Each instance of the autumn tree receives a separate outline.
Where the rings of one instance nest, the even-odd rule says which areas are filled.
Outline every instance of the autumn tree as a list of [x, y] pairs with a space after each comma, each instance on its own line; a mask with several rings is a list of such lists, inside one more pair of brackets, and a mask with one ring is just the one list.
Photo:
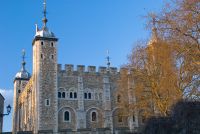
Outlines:
[[200, 0], [173, 0], [171, 4], [167, 4], [166, 8], [162, 12], [156, 16], [156, 20], [157, 30], [160, 36], [168, 42], [173, 47], [174, 53], [174, 57], [176, 61], [178, 80], [177, 86], [182, 93], [183, 98], [192, 99], [200, 99], [200, 43]]
[[133, 51], [129, 58], [130, 64], [127, 66], [132, 70], [133, 70], [131, 74], [134, 82], [134, 88], [133, 86], [134, 93], [136, 97], [135, 109], [139, 109], [142, 114], [146, 117], [157, 114], [164, 116], [168, 115], [170, 108], [180, 97], [181, 92], [176, 88], [177, 79], [176, 70], [174, 63], [172, 51], [171, 47], [164, 41], [160, 39], [153, 39], [147, 47], [136, 47]]

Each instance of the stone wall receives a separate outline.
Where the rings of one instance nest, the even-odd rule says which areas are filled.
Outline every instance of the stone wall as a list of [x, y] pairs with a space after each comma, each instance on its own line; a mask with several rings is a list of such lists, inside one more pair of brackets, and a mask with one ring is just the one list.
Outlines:
[[[77, 126], [76, 128], [79, 107], [78, 106], [78, 98], [80, 97], [74, 98], [70, 98], [70, 92], [76, 92], [78, 96], [79, 95], [78, 84], [78, 80], [79, 76], [82, 80], [83, 88], [82, 98], [83, 96], [84, 113], [86, 117], [86, 128], [100, 128], [104, 127], [105, 121], [106, 120], [104, 114], [105, 111], [104, 108], [105, 105], [103, 100], [104, 98], [103, 93], [104, 95], [104, 80], [103, 80], [105, 76], [108, 76], [109, 80], [110, 90], [111, 104], [110, 116], [113, 116], [112, 110], [115, 111], [113, 110], [119, 106], [116, 102], [116, 95], [119, 89], [119, 83], [118, 85], [120, 73], [116, 70], [118, 69], [111, 66], [109, 74], [106, 67], [99, 67], [98, 71], [97, 71], [95, 66], [90, 66], [86, 67], [82, 65], [78, 65], [74, 70], [74, 66], [70, 64], [66, 64], [62, 70], [62, 65], [58, 64], [58, 71], [57, 69], [58, 77], [58, 93], [59, 91], [62, 95], [63, 91], [65, 94], [65, 98], [58, 98], [58, 117], [59, 129], [69, 129], [76, 130]], [[73, 119], [72, 121], [67, 123], [63, 121], [63, 117], [64, 111], [66, 109], [70, 110], [72, 114]], [[98, 118], [97, 122], [91, 122], [90, 118], [92, 109], [97, 111]], [[91, 93], [91, 98], [89, 98], [85, 99], [84, 93]], [[125, 122], [126, 126], [128, 126], [127, 122], [126, 124]], [[112, 120], [115, 121], [117, 120]]]
[[[62, 70], [62, 65], [58, 64], [58, 69], [57, 71], [58, 75], [58, 92], [65, 93], [65, 98], [58, 98], [58, 117], [59, 129], [68, 129], [77, 130], [78, 115], [79, 105], [78, 107], [79, 97], [75, 98], [70, 98], [70, 92], [75, 92], [79, 95], [82, 95], [84, 108], [83, 114], [86, 118], [86, 128], [89, 129], [97, 128], [101, 128], [105, 127], [105, 122], [111, 115], [111, 126], [115, 128], [119, 127], [121, 128], [128, 127], [128, 116], [123, 116], [122, 122], [118, 123], [118, 114], [120, 105], [124, 104], [129, 102], [128, 96], [127, 83], [125, 87], [121, 88], [120, 85], [120, 77], [121, 77], [120, 73], [127, 75], [128, 73], [126, 69], [122, 69], [118, 73], [117, 68], [111, 67], [108, 74], [106, 67], [99, 67], [97, 72], [95, 66], [90, 66], [86, 67], [82, 65], [78, 65], [74, 70], [74, 65], [66, 64]], [[110, 111], [105, 111], [105, 106], [108, 104], [103, 104], [107, 101], [104, 101], [104, 94], [105, 90], [104, 89], [105, 85], [104, 80], [105, 77], [108, 77], [109, 83], [110, 97], [111, 107]], [[72, 114], [73, 120], [67, 123], [63, 121], [63, 114], [67, 108]], [[96, 122], [91, 122], [91, 113], [94, 109], [97, 113], [98, 117]], [[78, 78], [82, 78], [83, 89], [83, 93], [79, 94]], [[91, 93], [91, 99], [85, 99], [84, 93]], [[121, 94], [122, 101], [121, 103], [117, 102], [117, 95]], [[110, 115], [105, 117], [105, 112]]]

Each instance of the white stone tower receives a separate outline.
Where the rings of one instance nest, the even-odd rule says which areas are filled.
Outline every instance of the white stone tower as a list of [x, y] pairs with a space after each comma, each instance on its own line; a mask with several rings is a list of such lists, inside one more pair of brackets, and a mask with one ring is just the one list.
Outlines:
[[44, 1], [44, 11], [43, 26], [41, 30], [38, 29], [37, 24], [36, 27], [36, 34], [32, 44], [33, 46], [33, 77], [34, 81], [33, 90], [35, 90], [35, 105], [36, 109], [34, 121], [36, 126], [34, 131], [37, 133], [38, 130], [52, 130], [57, 133], [57, 128], [58, 123], [57, 118], [57, 42], [58, 40], [52, 32], [48, 29], [46, 25], [47, 21], [46, 14], [46, 1]]
[[19, 94], [22, 92], [25, 87], [31, 76], [26, 70], [25, 67], [26, 62], [25, 61], [25, 52], [23, 49], [23, 54], [22, 58], [23, 58], [21, 70], [16, 74], [14, 81], [14, 97], [13, 102], [14, 100], [13, 105], [13, 133], [17, 133], [14, 131], [20, 131], [21, 127], [20, 129], [19, 123], [20, 125], [19, 120], [20, 120], [19, 115], [19, 111], [20, 107], [18, 103]]

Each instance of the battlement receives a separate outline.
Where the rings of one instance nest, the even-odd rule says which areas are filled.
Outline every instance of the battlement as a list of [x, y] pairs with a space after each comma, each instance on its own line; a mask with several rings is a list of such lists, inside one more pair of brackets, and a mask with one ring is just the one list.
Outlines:
[[[68, 74], [79, 73], [79, 74], [83, 73], [98, 74], [106, 74], [108, 71], [107, 67], [101, 67], [103, 66], [98, 67], [98, 71], [97, 68], [96, 66], [87, 66], [87, 67], [83, 65], [78, 65], [77, 64], [76, 69], [75, 69], [74, 65], [70, 64], [65, 64], [64, 67], [64, 69], [61, 64], [58, 64], [57, 67], [58, 72], [63, 72]], [[110, 69], [109, 73], [114, 75], [119, 73], [117, 68], [115, 67], [110, 67]]]

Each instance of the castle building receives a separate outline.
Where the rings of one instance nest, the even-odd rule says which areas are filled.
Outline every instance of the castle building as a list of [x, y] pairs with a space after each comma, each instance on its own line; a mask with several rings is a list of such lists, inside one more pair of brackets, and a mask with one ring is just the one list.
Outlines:
[[[13, 123], [13, 133], [20, 131], [31, 131], [35, 133], [42, 131], [51, 131], [57, 133], [65, 130], [68, 131], [80, 131], [86, 129], [97, 129], [110, 130], [110, 133], [120, 128], [125, 128], [129, 130], [134, 130], [138, 125], [138, 119], [136, 113], [124, 115], [120, 114], [120, 104], [122, 104], [123, 98], [126, 98], [127, 103], [134, 103], [133, 94], [131, 93], [132, 89], [129, 89], [131, 83], [131, 78], [124, 88], [120, 87], [119, 82], [122, 79], [121, 74], [126, 73], [128, 76], [128, 70], [122, 69], [118, 72], [117, 68], [110, 67], [109, 56], [108, 59], [108, 67], [99, 67], [97, 72], [96, 66], [90, 66], [86, 67], [82, 65], [78, 65], [76, 71], [73, 65], [67, 64], [63, 70], [61, 65], [57, 63], [57, 56], [58, 38], [47, 28], [46, 7], [46, 3], [44, 3], [44, 11], [43, 26], [40, 30], [36, 25], [36, 33], [32, 42], [33, 56], [33, 66], [32, 77], [25, 67], [26, 62], [24, 61], [25, 51], [23, 54], [23, 58], [21, 70], [16, 75], [14, 81], [14, 100]], [[125, 87], [128, 92], [124, 93]]]

